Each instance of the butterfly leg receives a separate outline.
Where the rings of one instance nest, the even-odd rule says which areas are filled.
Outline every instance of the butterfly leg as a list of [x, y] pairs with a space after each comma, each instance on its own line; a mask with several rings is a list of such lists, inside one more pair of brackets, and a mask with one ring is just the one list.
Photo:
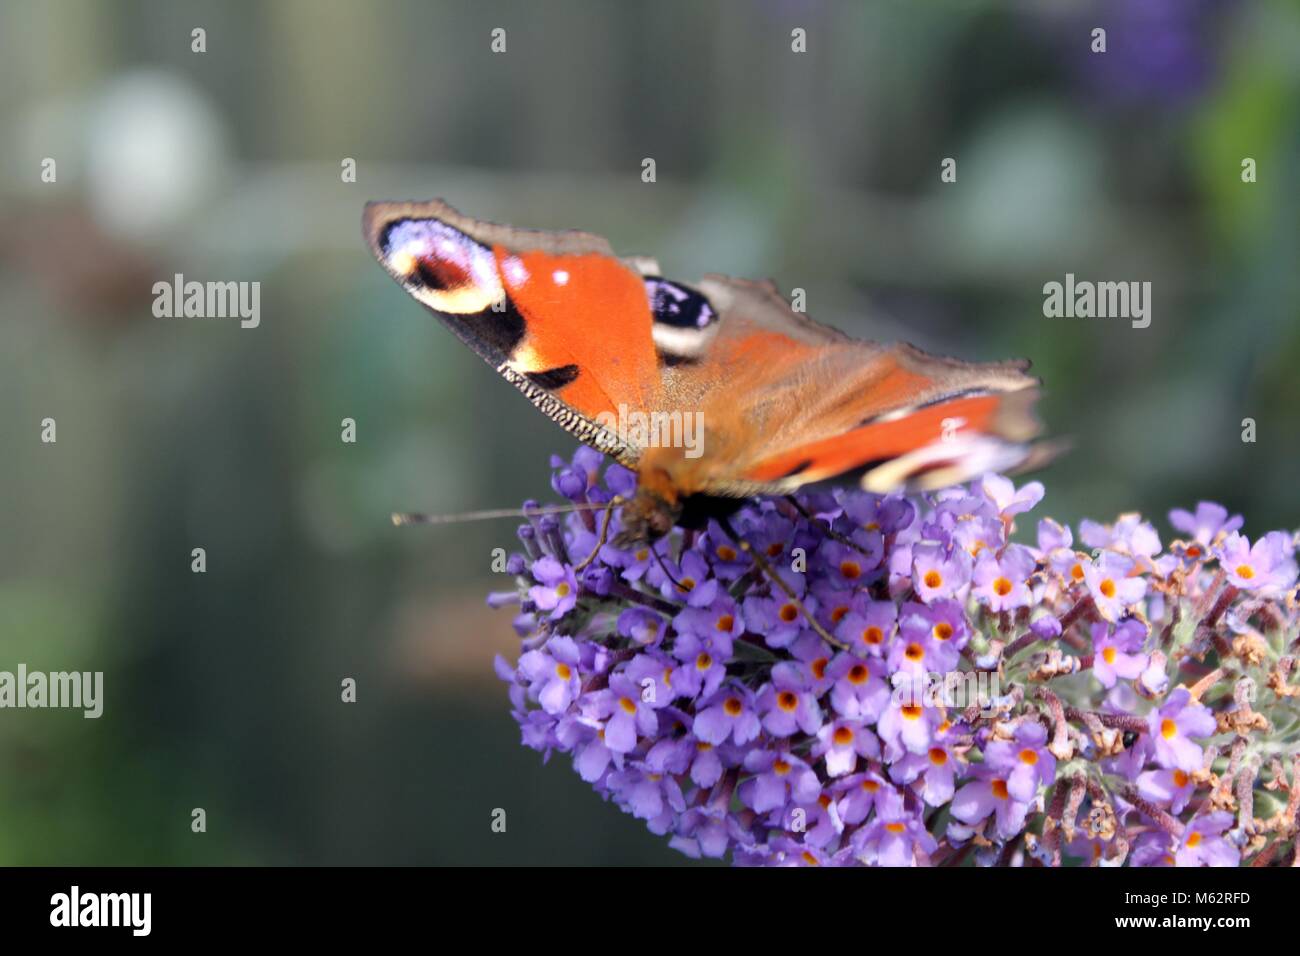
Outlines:
[[832, 646], [844, 650], [850, 650], [849, 646], [832, 635], [818, 622], [812, 616], [790, 586], [778, 575], [764, 556], [752, 548], [748, 541], [741, 537], [731, 524], [728, 517], [718, 519], [721, 527], [737, 544], [742, 552], [750, 555], [763, 573], [783, 591], [805, 617], [814, 631]]
[[786, 500], [811, 524], [819, 524], [823, 532], [834, 541], [859, 553], [869, 558], [874, 557], [850, 538], [836, 531], [825, 522], [818, 522], [815, 516], [810, 512], [792, 495], [787, 495]]
[[582, 571], [593, 562], [607, 541], [613, 508], [624, 503], [624, 499], [618, 495], [614, 495], [607, 504], [603, 512], [602, 522], [597, 542], [591, 552], [582, 562], [575, 566], [574, 570], [575, 574]]

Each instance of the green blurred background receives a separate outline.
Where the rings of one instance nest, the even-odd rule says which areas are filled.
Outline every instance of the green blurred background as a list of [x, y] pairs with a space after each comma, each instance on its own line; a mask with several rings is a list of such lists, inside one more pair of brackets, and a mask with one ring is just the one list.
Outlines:
[[[0, 669], [104, 670], [105, 716], [89, 721], [72, 711], [0, 711], [0, 863], [673, 863], [681, 858], [578, 781], [567, 765], [521, 748], [490, 658], [516, 647], [507, 611], [488, 611], [491, 548], [513, 544], [513, 524], [394, 530], [390, 510], [461, 511], [550, 495], [547, 456], [573, 444], [424, 313], [371, 260], [358, 229], [365, 200], [444, 197], [467, 214], [526, 226], [596, 230], [623, 252], [652, 254], [679, 280], [716, 270], [806, 288], [810, 314], [864, 337], [900, 339], [974, 360], [1027, 355], [1046, 382], [1044, 418], [1075, 450], [1041, 475], [1049, 490], [1041, 511], [1069, 521], [1139, 508], [1155, 517], [1211, 496], [1246, 514], [1248, 533], [1298, 524], [1300, 455], [1300, 4], [1181, 0], [1090, 2], [465, 2], [303, 0], [256, 3], [1, 1], [0, 17]], [[178, 272], [197, 280], [261, 280], [261, 325], [153, 318], [151, 285]], [[1091, 280], [1151, 280], [1154, 321], [1044, 319], [1042, 286], [1069, 273]], [[1108, 53], [1089, 53], [1092, 27], [1108, 29]], [[190, 573], [191, 548], [207, 549], [208, 573]], [[358, 680], [358, 702], [340, 703], [342, 678]], [[191, 833], [191, 808], [206, 808], [208, 833]], [[957, 183], [939, 182], [944, 157], [958, 159]], [[44, 417], [57, 419], [57, 444], [39, 442]], [[340, 442], [342, 418], [358, 421], [357, 444]], [[1241, 182], [1242, 157], [1258, 161], [1258, 183]], [[57, 183], [40, 182], [42, 158], [57, 159]], [[658, 183], [640, 181], [642, 158], [656, 159]], [[358, 161], [358, 182], [340, 182], [344, 157]], [[1242, 418], [1257, 420], [1258, 442], [1241, 442]], [[494, 27], [506, 29], [507, 53], [489, 51]], [[191, 52], [192, 28], [206, 29], [207, 53]], [[507, 809], [507, 833], [490, 832], [495, 807]], [[793, 28], [807, 30], [807, 53], [791, 52]]]

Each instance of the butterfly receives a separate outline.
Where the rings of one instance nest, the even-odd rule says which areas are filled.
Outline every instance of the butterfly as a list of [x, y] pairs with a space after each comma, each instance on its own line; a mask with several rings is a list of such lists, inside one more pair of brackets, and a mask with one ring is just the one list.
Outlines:
[[868, 492], [941, 488], [990, 472], [1035, 467], [1051, 452], [1033, 440], [1040, 428], [1032, 412], [1040, 381], [1027, 374], [1028, 361], [972, 363], [925, 352], [908, 344], [885, 345], [851, 338], [792, 309], [773, 284], [709, 274], [694, 284], [667, 279], [650, 257], [618, 257], [605, 239], [585, 232], [527, 230], [468, 218], [441, 202], [371, 202], [365, 208], [362, 231], [374, 256], [397, 282], [549, 417], [573, 435], [637, 472], [637, 493], [622, 509], [619, 543], [655, 541], [676, 525], [699, 527], [710, 515], [725, 515], [752, 496], [788, 494], [799, 487], [854, 472]]

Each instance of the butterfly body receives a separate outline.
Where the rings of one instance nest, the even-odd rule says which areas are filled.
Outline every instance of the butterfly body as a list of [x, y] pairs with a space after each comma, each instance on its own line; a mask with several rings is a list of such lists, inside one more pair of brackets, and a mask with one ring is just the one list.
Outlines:
[[639, 489], [621, 513], [622, 541], [651, 540], [681, 521], [700, 520], [752, 495], [787, 493], [802, 485], [861, 470], [867, 490], [944, 486], [990, 471], [1024, 467], [1043, 457], [1032, 412], [1038, 381], [1026, 374], [1027, 362], [973, 363], [932, 355], [905, 344], [888, 345], [856, 340], [793, 311], [772, 284], [709, 274], [693, 285], [662, 278], [653, 259], [618, 256], [600, 237], [578, 232], [536, 232], [469, 219], [440, 201], [368, 204], [363, 229], [373, 254], [398, 282], [549, 417], [580, 439], [636, 471]]

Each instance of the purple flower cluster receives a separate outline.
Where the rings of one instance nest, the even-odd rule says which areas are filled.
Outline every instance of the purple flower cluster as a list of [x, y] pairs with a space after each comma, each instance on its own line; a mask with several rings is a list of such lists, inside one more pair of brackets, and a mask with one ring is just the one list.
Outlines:
[[[1298, 640], [1295, 539], [1280, 531], [1249, 541], [1223, 507], [1208, 503], [1169, 516], [1180, 537], [1164, 548], [1156, 530], [1136, 515], [1072, 530], [1045, 517], [1030, 544], [1010, 541], [1017, 522], [1043, 498], [1043, 485], [992, 477], [920, 498], [842, 490], [748, 501], [729, 520], [627, 549], [599, 543], [600, 510], [531, 517], [519, 530], [522, 549], [508, 560], [518, 586], [491, 603], [520, 605], [514, 624], [524, 643], [519, 662], [496, 661], [527, 747], [570, 755], [581, 779], [690, 857], [730, 857], [738, 864], [999, 865], [1233, 865], [1293, 858], [1300, 796], [1300, 689], [1288, 683]], [[584, 447], [568, 462], [554, 458], [553, 489], [574, 503], [596, 506], [635, 493], [635, 474]], [[762, 568], [731, 531], [766, 560]], [[613, 509], [609, 541], [620, 528]]]

